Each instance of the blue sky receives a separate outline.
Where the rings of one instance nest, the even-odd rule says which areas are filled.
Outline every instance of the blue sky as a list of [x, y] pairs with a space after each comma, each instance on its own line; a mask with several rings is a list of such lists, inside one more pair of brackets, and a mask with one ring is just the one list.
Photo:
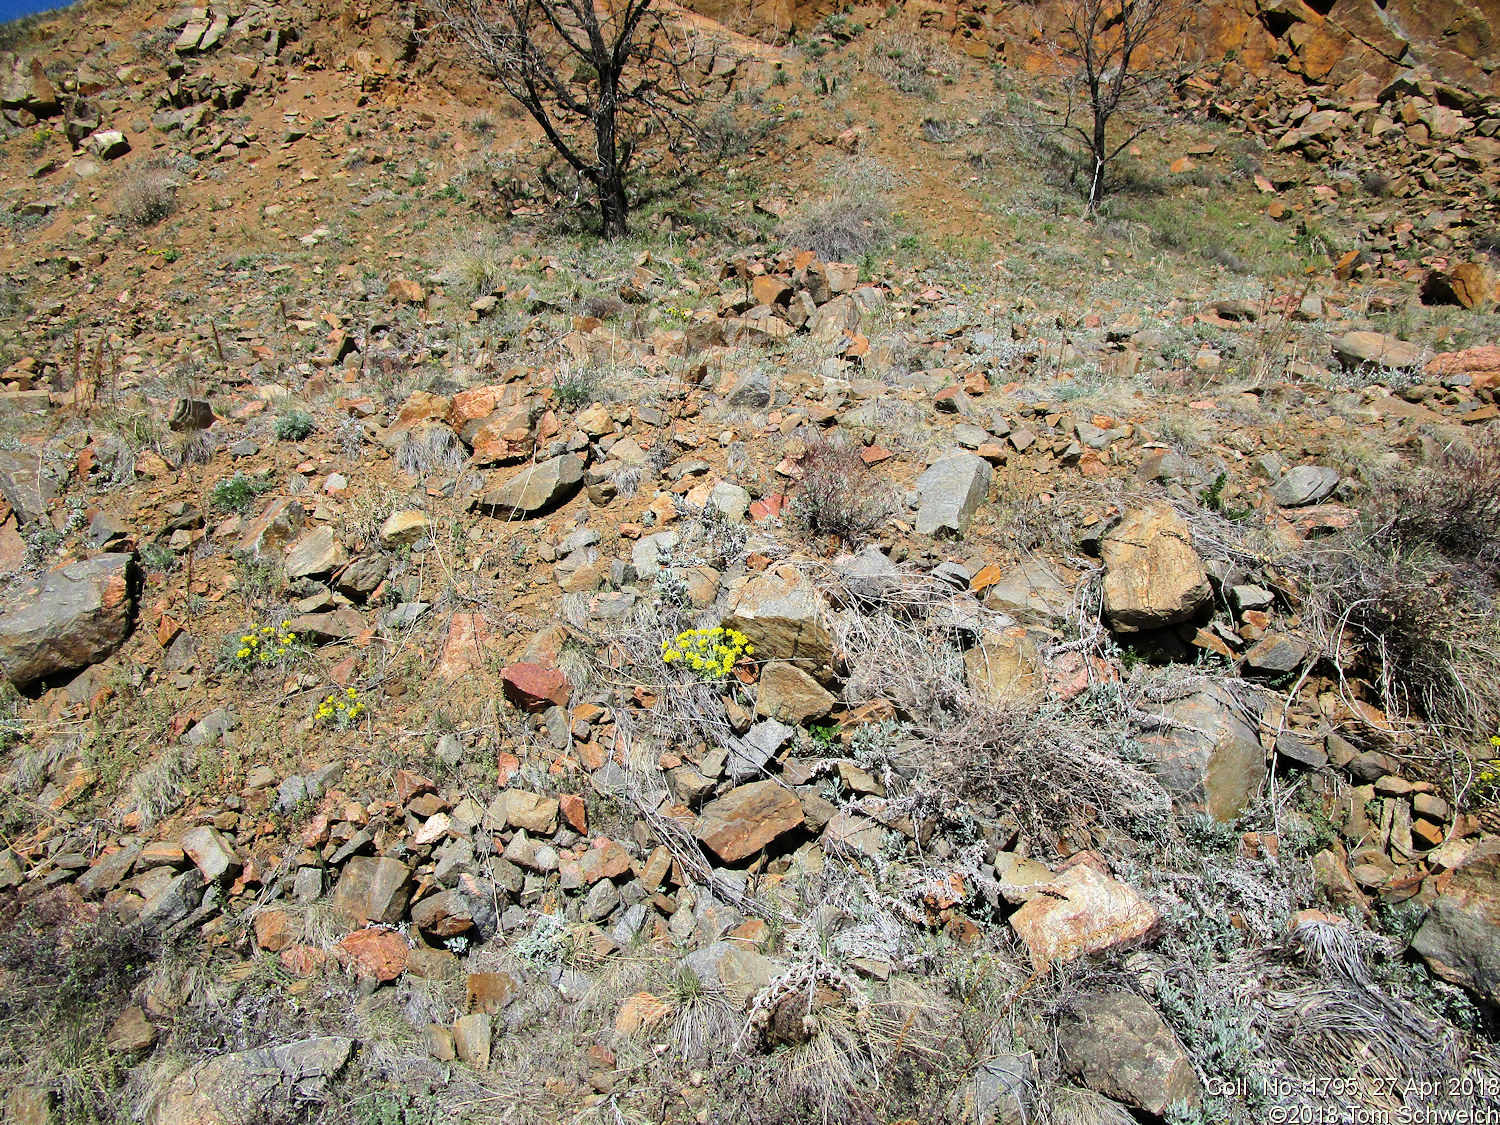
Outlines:
[[44, 11], [65, 6], [65, 0], [0, 0], [0, 22], [6, 22], [34, 12]]

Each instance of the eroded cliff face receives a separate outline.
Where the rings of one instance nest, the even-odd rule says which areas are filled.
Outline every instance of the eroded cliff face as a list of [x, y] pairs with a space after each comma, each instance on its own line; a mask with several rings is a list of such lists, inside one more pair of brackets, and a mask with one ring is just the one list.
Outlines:
[[[1500, 79], [1495, 78], [1496, 28], [1500, 26], [1500, 0], [1338, 0], [1310, 4], [1297, 0], [1227, 0], [1200, 6], [1188, 36], [1209, 63], [1231, 62], [1258, 74], [1275, 64], [1313, 84], [1386, 83], [1403, 68], [1426, 67], [1437, 80], [1482, 96], [1500, 94]], [[989, 0], [908, 0], [904, 6], [920, 25], [947, 34], [963, 53], [1036, 70], [1051, 65], [1045, 44], [1064, 19], [1061, 0], [1026, 3]], [[694, 0], [688, 5], [701, 14], [748, 34], [772, 38], [806, 31], [842, 6], [830, 0]]]

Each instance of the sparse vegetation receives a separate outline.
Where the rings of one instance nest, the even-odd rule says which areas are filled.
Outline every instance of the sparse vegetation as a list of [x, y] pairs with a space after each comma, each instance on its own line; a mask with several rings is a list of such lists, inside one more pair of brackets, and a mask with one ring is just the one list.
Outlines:
[[177, 208], [178, 181], [168, 170], [147, 165], [127, 172], [115, 194], [115, 211], [124, 221], [137, 226], [148, 227], [158, 224], [171, 216]]
[[888, 484], [867, 467], [856, 448], [839, 439], [820, 438], [808, 439], [800, 464], [802, 475], [792, 496], [794, 510], [808, 533], [813, 536], [833, 536], [849, 544], [858, 544], [880, 528], [894, 509], [894, 499]]
[[238, 472], [217, 482], [210, 493], [209, 500], [213, 507], [221, 511], [244, 512], [254, 503], [255, 499], [274, 486], [269, 479], [251, 476], [242, 472]]
[[279, 440], [291, 442], [303, 441], [316, 430], [316, 424], [311, 414], [297, 409], [290, 409], [278, 415], [272, 431]]
[[553, 393], [556, 400], [566, 408], [576, 409], [596, 401], [603, 383], [602, 374], [595, 366], [581, 366], [571, 369], [564, 367], [553, 375]]
[[[702, 11], [478, 0], [450, 4], [522, 99], [481, 106], [452, 24], [425, 8], [409, 27], [377, 10], [313, 28], [296, 4], [183, 22], [131, 0], [51, 12], [11, 62], [0, 284], [0, 1113], [63, 1125], [241, 1116], [240, 1125], [622, 1123], [1224, 1125], [1429, 1108], [1480, 1120], [1480, 1099], [1388, 1099], [1373, 1089], [1495, 1072], [1489, 915], [1500, 898], [1500, 431], [1494, 363], [1493, 222], [1483, 195], [1495, 110], [1454, 59], [1466, 40], [1401, 25], [1413, 59], [1444, 58], [1443, 75], [1360, 73], [1354, 49], [1321, 81], [1325, 27], [1262, 4], [1242, 49], [1192, 74], [1167, 49], [1113, 70], [1107, 55], [1150, 4], [1095, 6], [1100, 97], [1127, 72], [1177, 77], [1105, 120], [1109, 155], [1098, 206], [1094, 92], [1073, 83], [1076, 134], [1013, 126], [1068, 120], [1068, 88], [1040, 54], [1077, 4], [825, 11], [772, 46], [718, 31]], [[175, 180], [181, 205], [150, 226], [116, 200], [145, 171]], [[1180, 42], [1211, 45], [1243, 27], [1200, 5]], [[277, 1060], [349, 1039], [349, 1059], [283, 1073]], [[1150, 1035], [1148, 1082], [1133, 1034], [1090, 1035], [1091, 1010]], [[776, 38], [772, 10], [735, 30]], [[205, 21], [224, 41], [177, 49]], [[411, 98], [423, 74], [454, 96]]]

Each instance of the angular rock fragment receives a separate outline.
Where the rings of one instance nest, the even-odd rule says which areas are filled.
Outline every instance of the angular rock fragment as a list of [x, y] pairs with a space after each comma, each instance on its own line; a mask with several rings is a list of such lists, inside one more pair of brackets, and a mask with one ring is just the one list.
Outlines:
[[705, 806], [694, 827], [694, 834], [723, 861], [732, 863], [749, 857], [782, 835], [803, 823], [802, 807], [795, 794], [777, 781], [767, 780], [739, 786]]
[[1154, 504], [1131, 514], [1102, 539], [1100, 549], [1105, 566], [1103, 608], [1106, 621], [1119, 633], [1161, 628], [1189, 620], [1210, 604], [1213, 596], [1201, 559], [1192, 543], [1190, 530], [1180, 516], [1167, 504]]
[[1010, 924], [1027, 946], [1037, 971], [1045, 973], [1055, 963], [1061, 963], [1129, 941], [1148, 933], [1157, 924], [1159, 913], [1130, 886], [1103, 874], [1081, 862], [1063, 872], [1011, 916]]
[[932, 535], [943, 533], [962, 534], [988, 492], [993, 473], [990, 463], [976, 454], [960, 453], [939, 460], [916, 479], [915, 487], [922, 497], [915, 523], [917, 534]]
[[10, 591], [0, 612], [0, 673], [19, 687], [60, 673], [74, 671], [102, 661], [122, 645], [133, 628], [138, 575], [131, 555], [107, 554], [68, 564]]
[[485, 492], [476, 502], [476, 507], [487, 514], [506, 519], [521, 518], [539, 514], [569, 499], [578, 489], [583, 478], [584, 461], [570, 453], [528, 466], [500, 485]]
[[1063, 1068], [1092, 1089], [1161, 1118], [1175, 1103], [1193, 1107], [1201, 1101], [1202, 1090], [1193, 1066], [1176, 1036], [1152, 1006], [1135, 993], [1122, 991], [1087, 994], [1071, 1002], [1069, 1016], [1060, 1026], [1058, 1041]]

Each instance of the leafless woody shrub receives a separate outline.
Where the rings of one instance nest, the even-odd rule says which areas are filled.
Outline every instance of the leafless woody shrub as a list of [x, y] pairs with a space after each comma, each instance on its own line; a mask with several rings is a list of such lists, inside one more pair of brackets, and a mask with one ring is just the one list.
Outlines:
[[809, 534], [817, 536], [835, 536], [846, 543], [854, 544], [868, 538], [891, 513], [894, 507], [894, 498], [889, 484], [865, 464], [856, 448], [839, 439], [828, 439], [820, 435], [809, 440], [801, 464], [803, 475], [793, 499], [795, 513]]

